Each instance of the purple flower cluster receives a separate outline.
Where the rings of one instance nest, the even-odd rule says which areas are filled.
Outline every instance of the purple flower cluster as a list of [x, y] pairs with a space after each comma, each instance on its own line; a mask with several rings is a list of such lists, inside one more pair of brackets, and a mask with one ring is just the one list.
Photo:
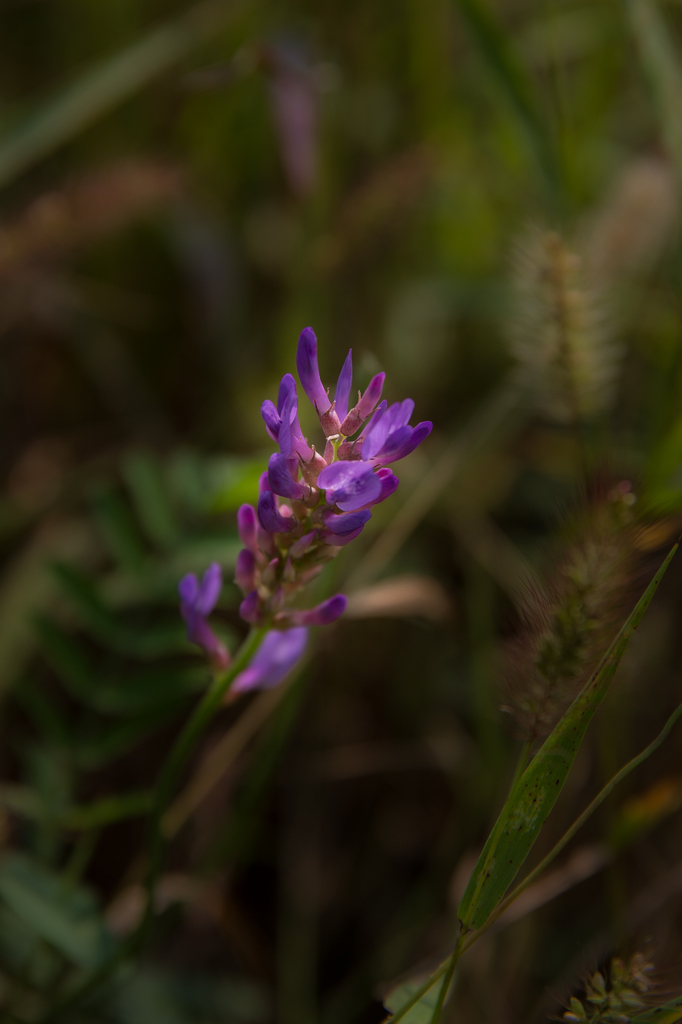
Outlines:
[[[240, 608], [241, 618], [255, 626], [272, 626], [248, 668], [235, 679], [232, 692], [276, 685], [304, 652], [308, 626], [332, 623], [346, 608], [346, 597], [338, 595], [309, 610], [291, 609], [291, 597], [315, 577], [340, 548], [358, 536], [371, 517], [371, 509], [394, 493], [399, 481], [388, 466], [411, 453], [431, 433], [431, 422], [409, 426], [415, 403], [409, 399], [389, 405], [381, 397], [385, 374], [377, 374], [352, 408], [348, 409], [352, 383], [352, 352], [347, 353], [332, 401], [321, 382], [317, 359], [317, 340], [311, 328], [305, 328], [298, 339], [297, 367], [301, 385], [316, 412], [326, 439], [322, 455], [307, 442], [299, 424], [297, 387], [291, 373], [282, 378], [276, 404], [266, 399], [261, 410], [267, 433], [280, 449], [269, 458], [268, 471], [262, 475], [257, 509], [245, 504], [238, 511], [238, 528], [243, 547], [237, 559], [235, 579], [245, 595]], [[206, 616], [215, 604], [220, 587], [213, 584], [217, 566], [211, 566], [200, 585], [194, 576], [185, 577], [180, 585], [182, 612], [188, 624], [188, 638], [206, 651], [218, 667], [224, 651], [206, 623]]]

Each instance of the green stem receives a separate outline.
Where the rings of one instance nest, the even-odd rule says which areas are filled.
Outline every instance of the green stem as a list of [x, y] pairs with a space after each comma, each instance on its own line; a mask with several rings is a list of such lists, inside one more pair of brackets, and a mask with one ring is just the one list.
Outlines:
[[398, 1024], [405, 1016], [448, 970], [450, 958], [439, 966], [413, 994], [402, 1007], [389, 1017], [389, 1024]]
[[173, 794], [179, 776], [192, 751], [219, 709], [226, 694], [235, 678], [246, 666], [258, 648], [267, 630], [263, 627], [252, 629], [227, 670], [216, 677], [189, 719], [168, 756], [156, 783], [154, 801], [148, 826], [149, 864], [146, 879], [146, 902], [144, 914], [135, 930], [110, 958], [88, 975], [48, 1011], [38, 1024], [51, 1024], [65, 1012], [105, 983], [126, 960], [144, 946], [154, 915], [155, 891], [163, 863], [164, 841], [162, 826], [163, 815]]
[[457, 963], [461, 955], [463, 946], [463, 933], [460, 933], [457, 943], [449, 960], [448, 964], [439, 992], [436, 1004], [432, 1015], [430, 1024], [438, 1024], [444, 1003], [452, 982]]
[[219, 709], [234, 679], [244, 669], [255, 653], [267, 631], [265, 627], [253, 628], [243, 643], [229, 668], [216, 678], [193, 713], [172, 749], [157, 781], [154, 804], [149, 822], [148, 835], [150, 858], [146, 881], [146, 904], [145, 913], [137, 931], [136, 945], [143, 945], [153, 917], [155, 891], [163, 861], [164, 843], [162, 828], [162, 818], [174, 792], [180, 773], [192, 751]]

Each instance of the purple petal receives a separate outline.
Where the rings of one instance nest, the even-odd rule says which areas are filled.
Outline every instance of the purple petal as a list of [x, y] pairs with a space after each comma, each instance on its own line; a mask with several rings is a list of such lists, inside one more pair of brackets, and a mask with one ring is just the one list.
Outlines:
[[381, 398], [385, 377], [385, 373], [381, 372], [372, 378], [368, 386], [357, 405], [357, 409], [359, 414], [363, 420], [368, 418]]
[[[396, 461], [405, 457], [415, 450], [431, 433], [433, 424], [429, 421], [423, 421], [413, 428], [401, 428], [392, 435], [376, 457], [376, 462], [388, 463]], [[409, 435], [403, 435], [403, 431], [409, 431]]]
[[290, 615], [290, 621], [298, 626], [318, 626], [330, 624], [340, 617], [346, 609], [347, 599], [344, 595], [338, 594], [311, 609], [303, 611], [293, 611]]
[[387, 468], [380, 468], [375, 475], [380, 479], [381, 485], [381, 494], [376, 500], [375, 504], [381, 503], [389, 497], [396, 491], [399, 484], [399, 478]]
[[248, 667], [236, 677], [231, 689], [234, 694], [260, 688], [270, 688], [279, 684], [304, 654], [308, 638], [308, 631], [304, 626], [283, 631], [273, 630], [267, 633]]
[[268, 464], [268, 477], [271, 489], [275, 494], [292, 499], [301, 499], [309, 490], [300, 483], [293, 479], [286, 459], [283, 454], [275, 453], [270, 458]]
[[336, 387], [335, 394], [335, 411], [340, 421], [345, 420], [348, 410], [348, 404], [352, 382], [352, 350], [349, 350], [348, 354], [341, 370]]
[[241, 603], [239, 611], [240, 617], [251, 624], [257, 624], [259, 617], [259, 603], [257, 590], [253, 590], [248, 594]]
[[292, 421], [296, 418], [297, 410], [297, 401], [295, 393], [287, 396], [284, 402], [281, 413], [281, 420], [278, 439], [281, 452], [286, 458], [290, 457], [292, 449], [293, 440]]
[[329, 504], [336, 505], [347, 513], [376, 500], [381, 492], [381, 482], [368, 464], [364, 462], [339, 461], [325, 468], [318, 476], [318, 486], [326, 491], [326, 499]]
[[255, 509], [249, 504], [243, 504], [239, 509], [237, 513], [237, 519], [238, 531], [240, 539], [245, 548], [255, 553], [257, 549], [256, 539], [257, 527], [257, 521]]
[[263, 473], [262, 473], [259, 479], [259, 495], [265, 492], [270, 490], [270, 487], [267, 470]]
[[278, 510], [274, 494], [269, 490], [263, 492], [260, 496], [258, 504], [258, 520], [263, 529], [270, 533], [280, 533], [289, 532], [296, 527], [296, 520], [292, 517], [283, 517]]
[[302, 387], [318, 413], [325, 413], [330, 407], [330, 401], [320, 379], [317, 356], [317, 339], [312, 329], [308, 327], [301, 332], [298, 343], [297, 356], [297, 367]]
[[359, 400], [356, 406], [350, 410], [341, 425], [341, 433], [347, 436], [354, 434], [365, 420], [369, 417], [380, 399], [386, 374], [382, 372], [374, 376], [370, 382], [365, 392]]
[[277, 410], [281, 416], [285, 404], [290, 397], [292, 400], [292, 404], [297, 404], [297, 392], [295, 380], [291, 373], [287, 373], [282, 378], [280, 384], [278, 393]]
[[217, 637], [203, 618], [196, 613], [192, 613], [187, 619], [187, 636], [189, 641], [198, 646], [208, 654], [215, 667], [221, 670], [226, 668], [230, 660], [230, 656], [224, 645]]
[[317, 531], [311, 531], [294, 542], [289, 550], [290, 557], [296, 559], [301, 558], [309, 549], [315, 540], [316, 538]]
[[371, 518], [371, 513], [367, 510], [362, 510], [339, 515], [332, 512], [324, 512], [322, 517], [324, 526], [334, 534], [339, 536], [343, 536], [363, 527], [367, 521]]
[[261, 415], [264, 421], [268, 435], [276, 442], [278, 442], [280, 426], [280, 416], [274, 404], [269, 400], [265, 400], [261, 406]]
[[393, 419], [392, 409], [383, 408], [379, 407], [363, 436], [362, 457], [364, 461], [371, 459], [383, 446], [387, 438], [391, 428]]
[[184, 576], [178, 584], [178, 590], [182, 604], [192, 608], [199, 592], [199, 583], [196, 574], [191, 573]]
[[222, 587], [222, 572], [218, 563], [212, 563], [205, 572], [199, 587], [197, 596], [194, 602], [194, 607], [200, 616], [207, 617], [214, 608], [219, 598]]
[[328, 530], [323, 530], [319, 532], [319, 537], [322, 542], [329, 546], [336, 547], [344, 546], [354, 540], [363, 531], [364, 524], [348, 534], [341, 535], [337, 535]]
[[255, 557], [252, 551], [245, 548], [240, 551], [237, 557], [235, 569], [235, 581], [242, 590], [247, 593], [253, 590], [255, 583]]

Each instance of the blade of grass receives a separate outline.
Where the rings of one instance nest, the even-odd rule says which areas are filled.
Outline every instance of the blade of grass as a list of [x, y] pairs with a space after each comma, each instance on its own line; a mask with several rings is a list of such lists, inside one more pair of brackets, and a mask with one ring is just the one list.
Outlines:
[[611, 793], [619, 783], [658, 749], [670, 733], [682, 714], [682, 704], [680, 704], [669, 717], [660, 733], [648, 746], [626, 764], [614, 775], [535, 869], [501, 902], [482, 927], [465, 942], [465, 949], [469, 948], [486, 930], [500, 918], [511, 904], [527, 889], [534, 883], [565, 847], [590, 817]]
[[517, 783], [501, 812], [477, 863], [460, 905], [458, 915], [464, 930], [480, 929], [495, 910], [535, 842], [562, 789], [590, 721], [606, 693], [621, 659], [677, 548], [676, 543], [611, 646], [598, 668], [531, 762]]
[[481, 0], [457, 0], [457, 5], [489, 74], [509, 108], [535, 160], [551, 204], [555, 208], [559, 207], [562, 188], [562, 176], [555, 147], [551, 144], [549, 131], [535, 98], [534, 87], [509, 41], [509, 33], [504, 31]]
[[678, 176], [682, 179], [682, 120], [679, 113], [682, 108], [682, 66], [672, 36], [655, 0], [624, 0], [634, 38], [651, 91], [665, 141], [675, 164]]
[[[481, 928], [463, 937], [461, 948], [462, 953], [466, 952], [487, 930], [501, 918], [512, 903], [526, 890], [531, 886], [571, 840], [591, 815], [603, 802], [620, 782], [660, 747], [667, 737], [682, 714], [681, 703], [670, 716], [659, 734], [648, 746], [616, 773], [543, 860], [498, 906]], [[445, 974], [450, 964], [450, 958], [445, 961], [412, 993], [410, 998], [390, 1020], [391, 1024], [397, 1024], [434, 986]], [[642, 1015], [641, 1024], [649, 1024], [649, 1019]], [[392, 991], [396, 993], [406, 986], [402, 985]], [[658, 1020], [658, 1016], [651, 1019]]]
[[92, 69], [27, 118], [6, 138], [0, 142], [0, 187], [8, 185], [28, 168], [85, 129], [151, 80], [208, 40], [230, 19], [242, 10], [242, 4], [220, 0], [206, 0], [178, 18], [164, 25]]

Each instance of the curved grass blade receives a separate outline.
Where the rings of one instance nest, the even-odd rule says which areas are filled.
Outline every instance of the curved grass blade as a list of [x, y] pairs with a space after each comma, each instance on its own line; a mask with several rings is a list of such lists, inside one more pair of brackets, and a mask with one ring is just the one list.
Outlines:
[[533, 86], [510, 44], [507, 36], [480, 0], [458, 0], [457, 5], [490, 75], [510, 108], [515, 120], [535, 159], [552, 205], [558, 205], [562, 189], [562, 176], [555, 148], [549, 143], [549, 132], [536, 102]]
[[674, 1024], [682, 1019], [682, 996], [679, 996], [674, 999], [662, 1005], [650, 1008], [631, 1018], [631, 1024]]
[[7, 185], [29, 167], [58, 147], [77, 135], [147, 83], [210, 38], [241, 9], [236, 3], [229, 4], [219, 0], [206, 0], [176, 20], [166, 24], [99, 65], [63, 91], [22, 123], [0, 143], [0, 187]]
[[664, 137], [675, 164], [678, 176], [682, 179], [682, 120], [679, 113], [682, 106], [682, 66], [672, 35], [656, 3], [652, 0], [626, 0], [625, 4], [645, 74], [648, 80]]
[[589, 723], [607, 691], [614, 674], [627, 647], [677, 549], [677, 543], [672, 549], [604, 657], [600, 665], [533, 759], [514, 787], [489, 837], [470, 880], [459, 908], [459, 917], [464, 930], [469, 931], [482, 927], [501, 900], [531, 849], [565, 782]]

